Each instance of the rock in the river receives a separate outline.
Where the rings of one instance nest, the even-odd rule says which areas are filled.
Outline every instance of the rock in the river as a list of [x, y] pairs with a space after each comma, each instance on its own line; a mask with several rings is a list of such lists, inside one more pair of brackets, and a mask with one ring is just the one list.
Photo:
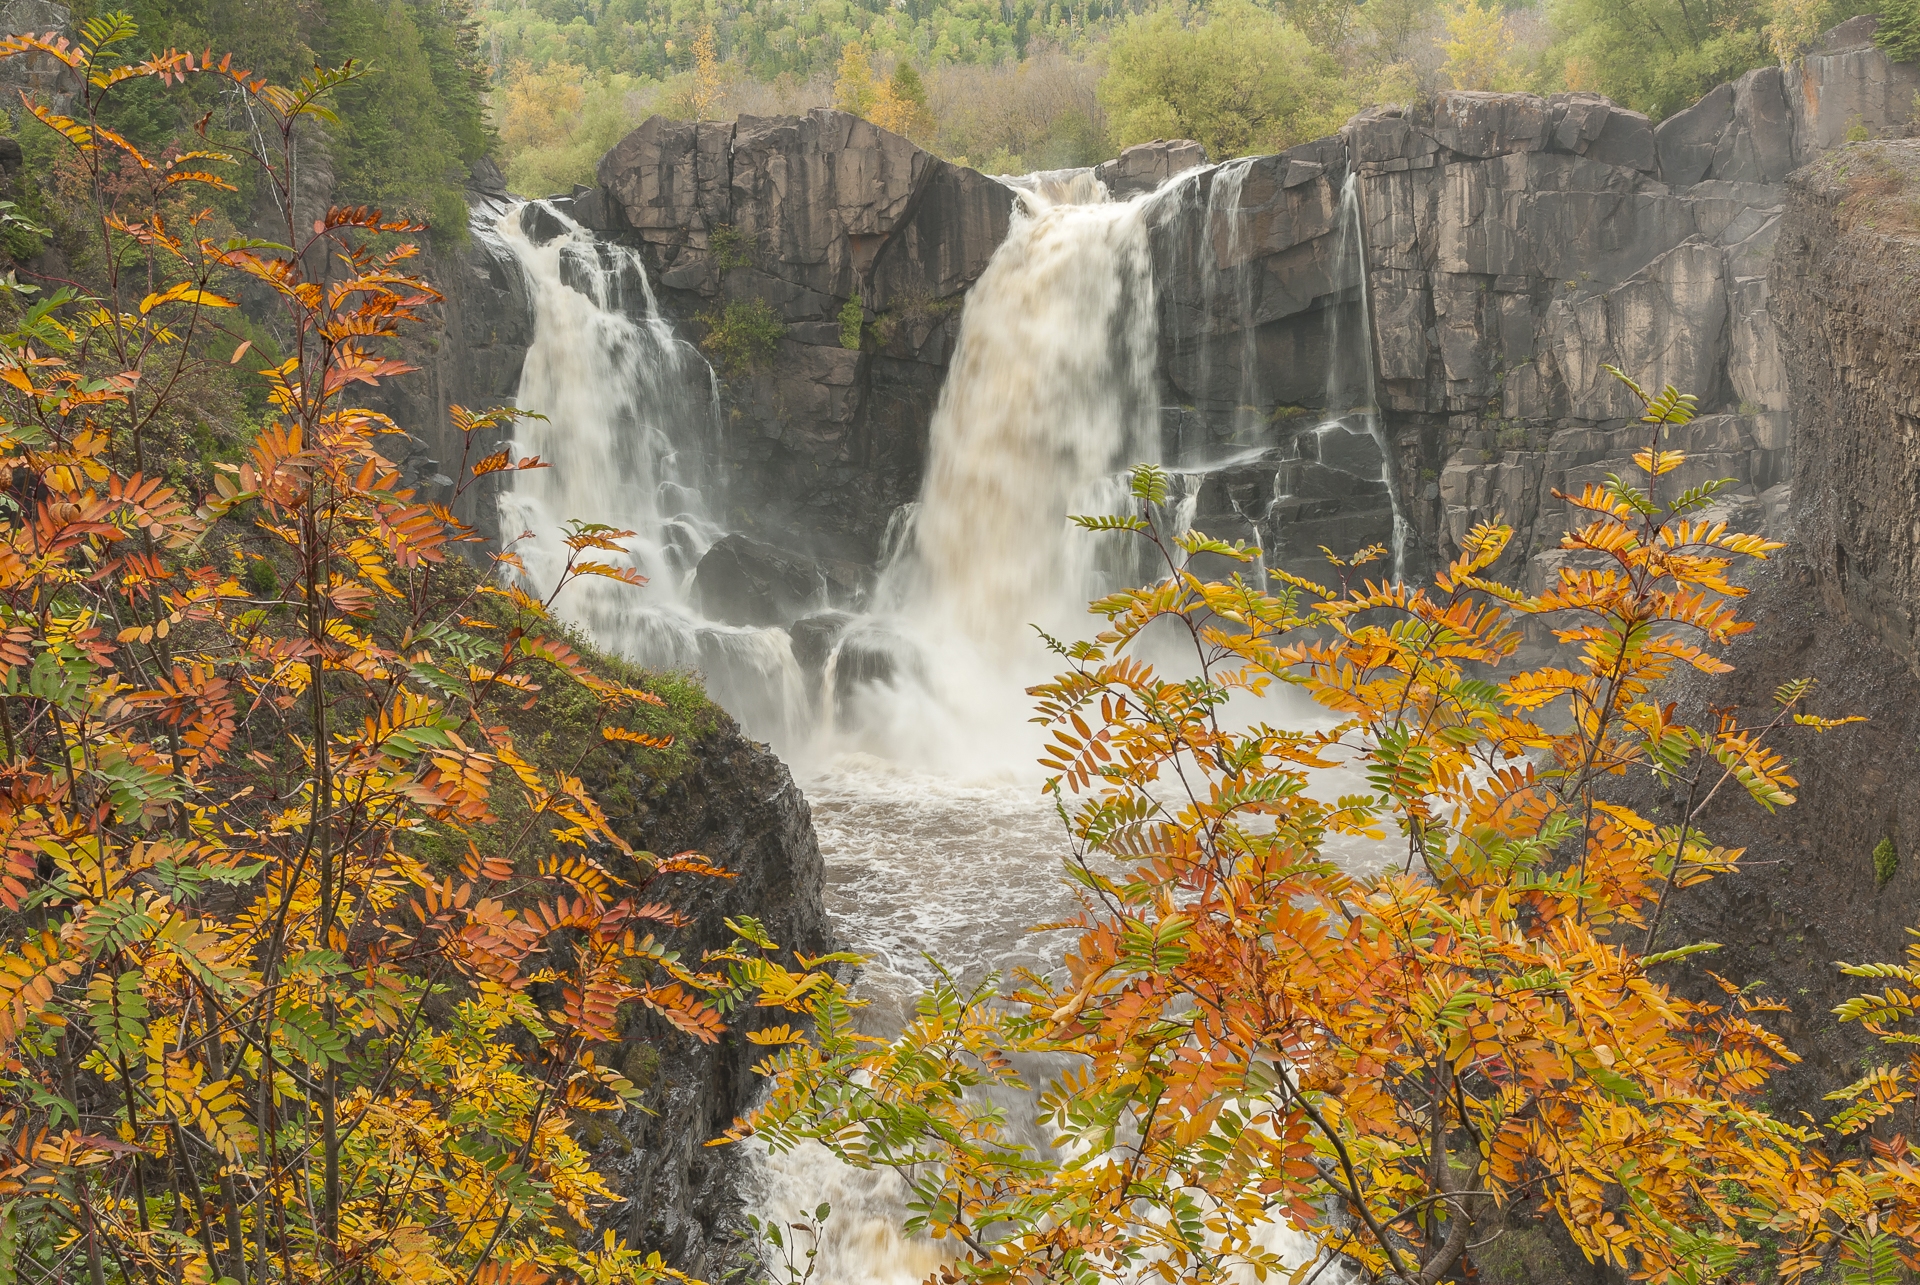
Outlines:
[[821, 609], [851, 604], [857, 596], [858, 583], [849, 583], [844, 569], [735, 532], [720, 539], [704, 554], [695, 572], [693, 598], [707, 619], [732, 625], [753, 626], [786, 625]]

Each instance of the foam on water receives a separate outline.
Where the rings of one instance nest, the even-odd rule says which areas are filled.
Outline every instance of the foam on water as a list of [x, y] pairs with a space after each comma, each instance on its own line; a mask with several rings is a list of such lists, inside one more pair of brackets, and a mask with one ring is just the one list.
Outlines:
[[[655, 666], [700, 668], [715, 698], [790, 760], [809, 800], [828, 871], [827, 905], [837, 936], [870, 959], [858, 982], [872, 1029], [893, 1032], [933, 974], [926, 954], [968, 979], [1023, 966], [1043, 971], [1060, 959], [1062, 936], [1028, 931], [1076, 909], [1060, 868], [1067, 837], [1034, 763], [1042, 738], [1024, 689], [1059, 668], [1034, 626], [1071, 639], [1092, 632], [1086, 601], [1147, 574], [1132, 547], [1075, 530], [1068, 515], [1124, 506], [1126, 468], [1159, 457], [1155, 306], [1147, 231], [1153, 196], [1113, 203], [1087, 170], [1020, 179], [1010, 232], [969, 294], [953, 359], [933, 419], [923, 491], [890, 522], [872, 607], [840, 633], [825, 661], [825, 693], [810, 693], [784, 630], [728, 627], [704, 620], [686, 592], [698, 557], [720, 536], [707, 461], [720, 427], [711, 370], [660, 316], [638, 252], [602, 243], [549, 207], [544, 242], [517, 209], [496, 230], [518, 257], [537, 315], [518, 404], [550, 417], [524, 426], [514, 449], [552, 460], [554, 469], [514, 476], [500, 502], [503, 536], [520, 540], [529, 585], [544, 591], [563, 567], [562, 517], [608, 522], [635, 531], [631, 562], [654, 582], [643, 595], [596, 583], [559, 606], [604, 645]], [[762, 1216], [787, 1224], [831, 1202], [814, 1278], [830, 1285], [912, 1285], [939, 1266], [944, 1247], [902, 1236], [906, 1189], [894, 1174], [851, 1171], [815, 1145], [777, 1156], [747, 1145]], [[1235, 308], [1246, 324], [1236, 360], [1252, 363], [1251, 297], [1240, 273]], [[1277, 698], [1256, 712], [1276, 723], [1311, 724], [1317, 716]], [[1272, 1244], [1302, 1262], [1312, 1247], [1278, 1223]], [[1234, 201], [1247, 167], [1225, 167], [1215, 195]], [[1220, 250], [1231, 263], [1243, 256], [1236, 223]], [[1359, 846], [1341, 857], [1362, 865], [1380, 857]], [[1258, 399], [1256, 373], [1244, 370], [1244, 400]], [[1372, 406], [1371, 374], [1352, 400]]]

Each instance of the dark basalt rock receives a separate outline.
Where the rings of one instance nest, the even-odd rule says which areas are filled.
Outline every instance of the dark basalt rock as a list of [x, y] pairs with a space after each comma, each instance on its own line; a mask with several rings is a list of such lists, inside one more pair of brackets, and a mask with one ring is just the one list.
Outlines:
[[[625, 1029], [614, 1062], [642, 1091], [642, 1105], [593, 1124], [586, 1136], [596, 1164], [624, 1200], [600, 1216], [600, 1222], [700, 1279], [718, 1280], [737, 1263], [738, 1245], [731, 1233], [740, 1225], [742, 1162], [732, 1149], [705, 1146], [751, 1106], [761, 1087], [751, 1068], [764, 1054], [743, 1032], [791, 1018], [774, 1010], [746, 1010], [729, 1015], [729, 1030], [718, 1044], [701, 1045], [655, 1018], [639, 1015]], [[751, 914], [786, 951], [825, 954], [832, 941], [823, 906], [824, 871], [807, 803], [783, 763], [721, 716], [721, 726], [691, 747], [693, 763], [639, 808], [624, 832], [636, 846], [664, 855], [696, 850], [736, 874], [732, 880], [674, 874], [650, 884], [647, 895], [670, 903], [690, 920], [688, 926], [666, 935], [689, 963], [732, 941], [724, 920]]]
[[857, 595], [857, 585], [848, 583], [838, 569], [801, 554], [736, 533], [721, 538], [703, 556], [694, 575], [694, 599], [707, 619], [728, 624], [757, 626], [786, 625], [822, 608], [851, 603]]
[[1139, 193], [1153, 191], [1172, 176], [1206, 165], [1208, 158], [1204, 146], [1197, 141], [1183, 140], [1157, 140], [1128, 147], [1118, 157], [1094, 167], [1095, 178], [1104, 183], [1113, 199], [1123, 200]]

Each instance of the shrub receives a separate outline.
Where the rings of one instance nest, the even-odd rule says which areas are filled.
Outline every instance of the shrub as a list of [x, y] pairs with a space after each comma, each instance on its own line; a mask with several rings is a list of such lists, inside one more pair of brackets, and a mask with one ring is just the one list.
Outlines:
[[1161, 7], [1135, 17], [1116, 30], [1110, 45], [1107, 75], [1099, 87], [1117, 145], [1124, 146], [1157, 138], [1192, 138], [1204, 144], [1213, 159], [1276, 151], [1335, 129], [1348, 115], [1337, 64], [1286, 20], [1241, 0], [1224, 0], [1185, 23], [1175, 8]]
[[858, 296], [849, 296], [839, 312], [840, 341], [844, 349], [857, 349], [861, 348], [864, 313], [864, 309]]
[[[668, 862], [633, 850], [578, 774], [593, 745], [670, 749], [639, 711], [679, 703], [589, 665], [540, 598], [475, 576], [455, 551], [478, 536], [414, 496], [379, 449], [392, 422], [352, 405], [346, 390], [411, 369], [384, 353], [439, 295], [411, 270], [421, 226], [354, 208], [295, 218], [294, 147], [346, 76], [320, 68], [291, 88], [271, 86], [208, 54], [127, 55], [136, 25], [111, 13], [85, 22], [79, 42], [10, 36], [4, 50], [68, 62], [79, 89], [59, 128], [98, 234], [125, 237], [87, 283], [35, 300], [0, 338], [0, 451], [13, 518], [0, 532], [0, 1112], [9, 1123], [0, 1210], [0, 1274], [10, 1281], [516, 1280], [665, 1281], [665, 1266], [612, 1241], [587, 1244], [591, 1211], [614, 1195], [574, 1138], [579, 1119], [634, 1103], [635, 1088], [602, 1058], [635, 1003], [703, 1041], [719, 1038], [718, 977], [689, 970], [646, 933], [679, 917], [645, 893], [666, 869], [712, 870], [691, 853]], [[283, 243], [216, 236], [204, 216], [154, 216], [178, 193], [220, 188], [220, 155], [118, 168], [137, 146], [102, 122], [122, 86], [183, 81], [229, 97], [256, 122]], [[265, 370], [271, 404], [238, 463], [214, 460], [198, 505], [166, 478], [187, 462], [157, 454], [152, 426], [199, 387], [182, 372], [244, 358], [219, 323], [243, 285], [278, 301], [293, 358]], [[584, 574], [632, 584], [617, 530], [574, 522], [557, 593]], [[562, 771], [512, 731], [538, 697], [578, 708]], [[467, 442], [499, 439], [515, 412], [450, 410]], [[460, 493], [482, 475], [542, 465], [499, 453], [460, 461]]]
[[766, 301], [757, 299], [729, 301], [722, 309], [702, 314], [698, 319], [708, 328], [701, 345], [719, 361], [724, 372], [732, 376], [752, 372], [774, 352], [786, 329]]

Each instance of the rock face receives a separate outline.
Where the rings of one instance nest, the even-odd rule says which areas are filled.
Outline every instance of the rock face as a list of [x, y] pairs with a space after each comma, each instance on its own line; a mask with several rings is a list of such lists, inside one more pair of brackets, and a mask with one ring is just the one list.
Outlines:
[[1772, 284], [1789, 353], [1794, 396], [1797, 532], [1831, 609], [1854, 620], [1908, 667], [1920, 672], [1920, 559], [1916, 558], [1915, 496], [1920, 493], [1920, 320], [1911, 295], [1920, 267], [1912, 202], [1920, 181], [1920, 141], [1859, 143], [1795, 175]]
[[[709, 317], [734, 304], [764, 303], [785, 329], [772, 355], [755, 370], [729, 372], [725, 390], [727, 433], [719, 448], [726, 521], [733, 528], [813, 555], [872, 563], [890, 513], [916, 495], [929, 423], [955, 337], [960, 299], [1005, 235], [1015, 195], [1002, 183], [929, 155], [906, 140], [844, 113], [817, 110], [804, 117], [743, 118], [732, 124], [685, 124], [653, 118], [623, 140], [600, 162], [599, 186], [572, 202], [583, 224], [642, 249], [666, 310], [698, 337]], [[843, 347], [843, 311], [851, 299], [860, 310], [865, 343]]]
[[[1778, 814], [1728, 805], [1711, 818], [1715, 842], [1747, 847], [1757, 860], [1677, 901], [1673, 940], [1728, 942], [1711, 966], [1730, 977], [1766, 979], [1769, 991], [1792, 1007], [1780, 1026], [1806, 1061], [1780, 1076], [1771, 1096], [1778, 1111], [1831, 1115], [1820, 1095], [1857, 1077], [1863, 1058], [1879, 1051], [1865, 1031], [1835, 1022], [1831, 1008], [1861, 988], [1831, 963], [1897, 960], [1905, 953], [1920, 887], [1920, 787], [1909, 766], [1920, 734], [1920, 578], [1916, 572], [1915, 494], [1919, 494], [1920, 323], [1911, 288], [1920, 277], [1920, 141], [1856, 142], [1796, 172], [1789, 181], [1769, 286], [1791, 409], [1792, 501], [1783, 527], [1790, 553], [1757, 576], [1742, 612], [1757, 627], [1728, 652], [1737, 671], [1722, 679], [1688, 678], [1669, 692], [1696, 718], [1709, 705], [1737, 704], [1749, 718], [1768, 708], [1777, 683], [1815, 677], [1821, 712], [1865, 715], [1869, 721], [1822, 735], [1792, 727], [1776, 748], [1795, 763], [1798, 803]], [[1892, 840], [1898, 860], [1890, 878], [1879, 878], [1872, 853], [1881, 840]]]
[[[1892, 64], [1872, 42], [1873, 18], [1839, 26], [1792, 69], [1759, 68], [1658, 125], [1592, 94], [1445, 93], [1418, 108], [1373, 108], [1329, 139], [1206, 170], [1198, 143], [1162, 141], [1131, 148], [1093, 174], [1122, 197], [1157, 187], [1151, 217], [1168, 461], [1265, 473], [1272, 485], [1190, 478], [1198, 524], [1281, 551], [1382, 541], [1404, 521], [1412, 569], [1497, 512], [1517, 524], [1514, 560], [1553, 544], [1565, 510], [1550, 498], [1640, 443], [1622, 430], [1636, 403], [1604, 366], [1695, 393], [1714, 419], [1711, 450], [1747, 504], [1788, 478], [1787, 385], [1768, 279], [1788, 172], [1864, 131], [1879, 138], [1908, 127], [1920, 69]], [[782, 337], [757, 365], [723, 372], [724, 430], [713, 446], [722, 527], [827, 567], [852, 590], [815, 605], [850, 606], [896, 512], [915, 497], [963, 297], [1007, 232], [1015, 192], [844, 113], [719, 123], [645, 122], [602, 159], [597, 186], [557, 202], [600, 235], [641, 248], [665, 312], [693, 339], [733, 308], [765, 308]], [[446, 474], [457, 453], [439, 404], [503, 402], [515, 387], [530, 322], [509, 256], [487, 234], [499, 197], [480, 195], [472, 243], [448, 280], [447, 339], [402, 409], [423, 432], [416, 481]], [[1361, 403], [1380, 405], [1385, 451], [1348, 450], [1362, 426], [1349, 416], [1341, 438], [1317, 427]], [[842, 346], [850, 304], [860, 310], [859, 346]], [[1372, 329], [1359, 326], [1363, 286]]]
[[[764, 1053], [741, 1033], [771, 1023], [772, 1014], [750, 1011], [729, 1016], [730, 1029], [718, 1045], [699, 1045], [655, 1019], [637, 1018], [626, 1028], [618, 1054], [621, 1072], [643, 1090], [643, 1104], [587, 1131], [596, 1163], [625, 1201], [602, 1214], [602, 1225], [619, 1230], [637, 1248], [660, 1251], [669, 1262], [701, 1279], [719, 1280], [739, 1252], [730, 1234], [739, 1221], [742, 1163], [731, 1149], [704, 1146], [753, 1104], [761, 1085], [751, 1069]], [[752, 914], [784, 948], [820, 955], [830, 949], [831, 936], [823, 908], [824, 869], [812, 827], [810, 809], [783, 763], [720, 715], [721, 726], [692, 748], [693, 763], [640, 808], [629, 840], [662, 856], [688, 850], [699, 851], [737, 874], [730, 881], [673, 874], [647, 889], [692, 919], [670, 942], [690, 962], [731, 942], [723, 919]]]

